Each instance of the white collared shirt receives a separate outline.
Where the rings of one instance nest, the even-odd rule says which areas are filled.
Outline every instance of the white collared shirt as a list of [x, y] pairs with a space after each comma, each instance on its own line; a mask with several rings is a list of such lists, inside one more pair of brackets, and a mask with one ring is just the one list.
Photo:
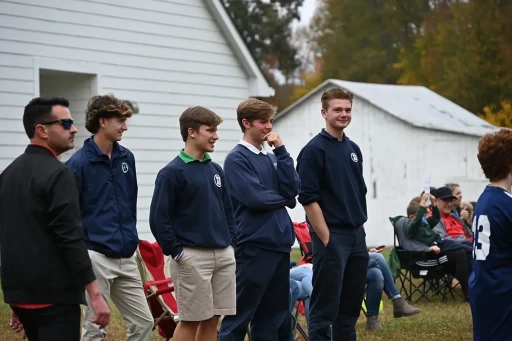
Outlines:
[[262, 145], [261, 148], [263, 149], [259, 150], [256, 147], [249, 143], [243, 140], [240, 140], [239, 143], [248, 149], [255, 154], [258, 154], [262, 153], [263, 155], [267, 155], [267, 152]]

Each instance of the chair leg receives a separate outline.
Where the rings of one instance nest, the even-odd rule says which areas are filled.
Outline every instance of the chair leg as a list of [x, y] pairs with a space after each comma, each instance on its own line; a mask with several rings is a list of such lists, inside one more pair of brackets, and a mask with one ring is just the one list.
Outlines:
[[293, 332], [294, 334], [296, 330], [298, 330], [302, 337], [307, 341], [308, 339], [308, 335], [304, 328], [298, 323], [298, 320], [296, 315], [292, 315], [292, 322], [294, 325]]
[[292, 332], [294, 333], [294, 337], [297, 330], [298, 330], [302, 337], [307, 341], [308, 339], [308, 335], [304, 328], [298, 323], [299, 313], [301, 305], [305, 305], [303, 301], [299, 301], [294, 313], [292, 311]]
[[298, 330], [302, 337], [307, 341], [308, 341], [308, 335], [301, 325], [299, 324], [297, 327]]
[[366, 300], [366, 296], [363, 300], [365, 308], [363, 308], [365, 309], [361, 308], [362, 311], [366, 318], [367, 316], [367, 309]]
[[[409, 289], [405, 298], [406, 300], [411, 301], [413, 300], [413, 297], [416, 292], [419, 292], [420, 294], [425, 291], [425, 284], [424, 280], [421, 284], [418, 285], [414, 284], [413, 279], [412, 272], [408, 271], [405, 277], [405, 279], [408, 283]], [[413, 303], [413, 304], [423, 297], [423, 295], [418, 299]], [[422, 286], [423, 290], [421, 291]]]
[[[405, 274], [401, 269], [398, 279], [400, 283], [400, 292], [401, 296], [403, 296], [405, 300], [409, 300], [411, 299], [410, 290], [407, 289], [408, 284], [410, 284], [410, 272], [406, 270], [405, 269]], [[395, 281], [396, 283], [396, 278]]]

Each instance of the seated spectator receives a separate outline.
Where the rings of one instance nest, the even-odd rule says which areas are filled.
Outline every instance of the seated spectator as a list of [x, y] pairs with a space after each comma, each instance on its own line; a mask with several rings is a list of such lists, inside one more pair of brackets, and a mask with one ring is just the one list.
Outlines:
[[467, 226], [472, 226], [474, 208], [472, 204], [469, 202], [465, 201], [461, 202], [461, 207], [460, 218], [463, 223]]
[[[411, 316], [418, 314], [421, 310], [411, 307], [400, 295], [395, 285], [387, 264], [383, 256], [374, 249], [369, 249], [370, 258], [367, 275], [367, 291], [366, 298], [367, 320], [367, 328], [372, 330], [379, 329], [383, 329], [378, 319], [380, 302], [382, 297], [383, 290], [393, 302], [394, 317], [397, 318]], [[305, 304], [305, 308], [306, 320], [309, 321], [309, 305], [313, 287], [312, 284], [312, 264], [307, 263], [291, 269], [290, 274], [291, 279], [297, 281], [300, 286], [300, 292], [298, 298], [304, 300]]]
[[290, 278], [290, 303], [289, 301], [290, 307], [290, 311], [292, 311], [293, 310], [296, 303], [300, 298], [300, 283]]
[[464, 223], [453, 211], [453, 204], [457, 202], [457, 198], [453, 195], [451, 190], [447, 187], [440, 187], [435, 192], [436, 202], [441, 214], [441, 220], [433, 230], [443, 239], [452, 239], [459, 242], [465, 242], [472, 243], [473, 240], [471, 224]]
[[[412, 199], [407, 209], [407, 215], [412, 222], [412, 223], [406, 226], [405, 230], [406, 236], [414, 241], [415, 237], [422, 238], [427, 238], [427, 243], [432, 243], [437, 236], [432, 230], [440, 222], [441, 218], [440, 212], [437, 206], [436, 198], [431, 193], [435, 193], [435, 189], [431, 188], [431, 192], [429, 193], [422, 192], [421, 196]], [[421, 220], [414, 220], [417, 212], [420, 207], [422, 208]], [[429, 198], [431, 203], [427, 207], [426, 203]]]
[[[472, 204], [468, 202], [464, 201], [462, 201], [460, 206], [461, 208], [459, 217], [462, 222], [465, 226], [471, 227], [472, 226], [473, 216], [474, 209]], [[458, 287], [459, 283], [453, 279], [452, 283], [452, 287]], [[472, 266], [469, 267], [472, 268]]]
[[[440, 216], [439, 210], [435, 205], [440, 203], [433, 195], [424, 193], [421, 198], [413, 198], [407, 208], [407, 217], [402, 217], [397, 220], [396, 225], [397, 231], [403, 231], [403, 235], [399, 233], [399, 241], [402, 248], [407, 251], [413, 251], [434, 252], [440, 256], [446, 255], [447, 261], [444, 265], [450, 273], [459, 280], [465, 298], [467, 299], [468, 287], [468, 280], [471, 269], [472, 247], [466, 243], [457, 242], [451, 239], [445, 239], [437, 234], [433, 226], [439, 226]], [[425, 204], [429, 196], [432, 203], [432, 217], [425, 219], [427, 208]]]
[[290, 278], [298, 283], [300, 289], [298, 299], [304, 300], [306, 321], [309, 322], [309, 316], [310, 302], [313, 289], [312, 280], [313, 274], [312, 267], [312, 263], [306, 263], [293, 268], [290, 271]]
[[420, 313], [420, 309], [412, 307], [402, 298], [397, 289], [386, 261], [382, 254], [378, 253], [376, 249], [369, 249], [370, 257], [368, 266], [367, 277], [366, 302], [367, 318], [367, 329], [372, 330], [383, 329], [378, 319], [379, 309], [383, 291], [393, 303], [393, 313], [395, 318], [406, 317], [412, 316]]
[[460, 217], [460, 214], [462, 210], [462, 205], [461, 207], [462, 199], [462, 193], [460, 185], [456, 183], [448, 183], [443, 186], [449, 188], [452, 192], [452, 194], [455, 198], [453, 202], [453, 206], [452, 213], [458, 217]]

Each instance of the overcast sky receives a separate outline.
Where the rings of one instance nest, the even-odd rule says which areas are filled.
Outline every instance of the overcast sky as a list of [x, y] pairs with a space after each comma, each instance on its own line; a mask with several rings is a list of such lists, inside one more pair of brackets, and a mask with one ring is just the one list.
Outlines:
[[[303, 5], [300, 9], [301, 18], [300, 22], [296, 21], [292, 21], [292, 28], [296, 29], [301, 26], [307, 26], [310, 21], [316, 9], [318, 0], [304, 0]], [[279, 71], [280, 70], [274, 70], [274, 78], [280, 83], [284, 83], [285, 79]]]
[[294, 22], [293, 25], [295, 27], [306, 25], [308, 24], [312, 17], [316, 8], [318, 0], [304, 0], [303, 5], [300, 10], [301, 17], [301, 21], [299, 22]]

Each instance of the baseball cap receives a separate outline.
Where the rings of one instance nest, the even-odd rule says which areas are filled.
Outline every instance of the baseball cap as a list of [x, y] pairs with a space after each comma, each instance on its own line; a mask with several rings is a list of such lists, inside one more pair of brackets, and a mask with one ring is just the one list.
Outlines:
[[441, 200], [452, 199], [456, 199], [456, 198], [453, 194], [451, 189], [447, 187], [438, 187], [433, 194], [437, 199], [443, 199]]

